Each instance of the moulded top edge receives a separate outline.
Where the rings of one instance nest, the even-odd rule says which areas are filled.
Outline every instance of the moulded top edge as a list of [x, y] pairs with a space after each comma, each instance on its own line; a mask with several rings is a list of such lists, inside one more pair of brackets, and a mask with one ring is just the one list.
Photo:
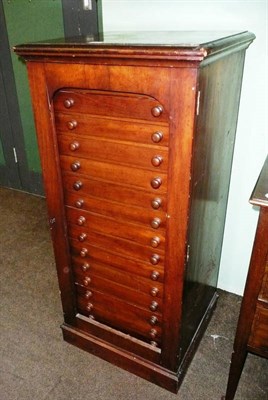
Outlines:
[[199, 60], [230, 47], [240, 46], [244, 43], [246, 48], [254, 39], [255, 35], [249, 32], [220, 32], [204, 31], [200, 32], [196, 31], [175, 31], [153, 32], [145, 31], [147, 32], [103, 32], [97, 35], [91, 35], [68, 38], [53, 39], [39, 42], [23, 44], [13, 47], [16, 53], [22, 55], [41, 55], [42, 51], [45, 55], [57, 56], [69, 54], [70, 55], [99, 55], [118, 54], [118, 56], [125, 54], [139, 54], [140, 56], [147, 54], [168, 55], [175, 58], [179, 56], [188, 58], [190, 55]]

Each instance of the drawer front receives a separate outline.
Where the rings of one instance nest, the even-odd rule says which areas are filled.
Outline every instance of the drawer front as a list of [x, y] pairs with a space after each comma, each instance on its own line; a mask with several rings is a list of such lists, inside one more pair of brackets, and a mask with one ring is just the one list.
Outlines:
[[110, 182], [121, 183], [119, 184], [133, 186], [150, 191], [155, 192], [153, 185], [156, 178], [160, 179], [159, 183], [161, 184], [157, 187], [157, 191], [161, 193], [167, 193], [167, 177], [165, 173], [161, 173], [156, 167], [155, 171], [150, 171], [128, 167], [125, 166], [96, 161], [77, 157], [65, 156], [60, 156], [60, 162], [62, 170], [72, 173], [72, 172], [76, 172], [88, 178], [99, 179]]
[[262, 285], [259, 296], [259, 300], [264, 301], [262, 302], [268, 303], [268, 261], [266, 264], [266, 267], [263, 279]]
[[73, 276], [77, 296], [76, 301], [77, 311], [86, 316], [153, 344], [160, 343], [161, 339], [165, 253], [167, 182], [169, 156], [168, 139], [169, 128], [167, 111], [155, 99], [142, 95], [80, 90], [63, 90], [56, 94], [54, 105], [56, 129], [64, 192], [65, 210], [72, 265]]
[[70, 244], [73, 257], [72, 257], [74, 265], [78, 265], [82, 268], [86, 270], [90, 267], [92, 263], [103, 264], [108, 268], [114, 268], [125, 274], [131, 274], [135, 275], [138, 280], [139, 277], [149, 279], [152, 283], [153, 287], [158, 287], [157, 284], [159, 282], [163, 282], [164, 278], [164, 268], [160, 265], [153, 265], [147, 262], [125, 257], [112, 252], [113, 249], [109, 248], [104, 252], [103, 249], [98, 248], [90, 245], [87, 246], [88, 252], [85, 257], [81, 256], [82, 245], [79, 245], [75, 242], [71, 242]]
[[155, 314], [160, 315], [162, 311], [162, 287], [159, 288], [159, 292], [157, 297], [155, 297], [150, 294], [150, 290], [148, 290], [148, 293], [137, 291], [133, 284], [132, 288], [119, 284], [118, 283], [100, 276], [92, 274], [91, 271], [84, 273], [76, 270], [75, 277], [75, 282], [79, 285], [84, 287], [88, 289], [87, 296], [94, 304], [94, 299], [90, 292], [94, 291], [100, 291], [104, 294], [113, 296], [122, 301], [136, 306], [140, 307], [149, 312], [153, 311]]
[[132, 272], [126, 271], [121, 270], [111, 265], [102, 263], [93, 259], [87, 262], [83, 259], [73, 257], [72, 261], [73, 263], [73, 268], [75, 275], [80, 277], [80, 279], [84, 279], [89, 272], [91, 276], [98, 276], [136, 290], [136, 291], [141, 292], [146, 294], [151, 293], [152, 289], [156, 288], [161, 295], [162, 292], [163, 273], [155, 275], [156, 278], [157, 276], [157, 280], [152, 280], [149, 276], [145, 278], [138, 275]]
[[165, 240], [164, 234], [165, 232], [160, 223], [159, 227], [155, 229], [150, 226], [146, 228], [138, 225], [116, 220], [99, 215], [84, 211], [75, 209], [74, 208], [66, 207], [66, 211], [67, 219], [70, 224], [83, 227], [87, 230], [91, 230], [105, 234], [123, 238], [139, 243], [146, 246], [149, 246], [153, 237], [157, 236], [162, 244]]
[[266, 354], [267, 357], [268, 353], [268, 308], [265, 308], [259, 305], [257, 305], [256, 311], [252, 328], [251, 335], [249, 341], [249, 345], [262, 351]]
[[55, 120], [57, 132], [69, 134], [75, 133], [77, 138], [81, 136], [89, 136], [117, 140], [128, 141], [136, 143], [142, 143], [150, 145], [164, 146], [168, 146], [169, 133], [168, 132], [168, 126], [163, 124], [140, 123], [133, 120], [107, 118], [94, 115], [69, 113], [68, 114], [60, 113], [56, 113]]
[[[168, 152], [166, 148], [162, 147], [144, 145], [131, 142], [131, 144], [125, 142], [91, 137], [90, 139], [83, 136], [77, 137], [78, 136], [73, 134], [67, 135], [60, 134], [56, 137], [58, 138], [59, 151], [61, 155], [67, 155], [79, 158], [84, 158], [92, 160], [130, 165], [130, 166], [153, 170], [157, 175], [157, 172], [166, 172], [168, 163]], [[161, 160], [161, 161], [157, 167], [152, 164], [157, 157]]]
[[162, 105], [152, 98], [144, 95], [113, 92], [102, 92], [94, 90], [61, 90], [54, 96], [54, 110], [57, 112], [71, 111], [77, 113], [96, 115], [102, 115], [112, 117], [125, 117], [132, 118], [136, 120], [143, 120], [156, 122], [168, 122], [168, 114]]
[[[164, 241], [161, 242], [161, 239], [156, 235], [152, 237], [151, 242], [149, 242], [147, 246], [142, 245], [129, 240], [123, 239], [121, 237], [117, 237], [106, 235], [102, 233], [91, 230], [81, 228], [73, 225], [69, 225], [68, 229], [70, 238], [82, 243], [85, 247], [90, 244], [97, 247], [105, 249], [110, 247], [119, 254], [136, 259], [145, 260], [150, 260], [152, 253], [157, 253], [164, 259]], [[152, 246], [152, 244], [157, 244], [158, 247]]]
[[91, 211], [89, 212], [100, 214], [109, 217], [114, 218], [125, 221], [139, 223], [143, 224], [150, 225], [152, 220], [159, 217], [162, 222], [163, 220], [163, 226], [165, 226], [166, 214], [163, 210], [165, 206], [165, 202], [162, 202], [161, 208], [157, 210], [154, 210], [149, 203], [147, 208], [132, 206], [128, 204], [127, 207], [119, 203], [114, 202], [103, 199], [96, 198], [84, 195], [80, 196], [74, 189], [73, 192], [65, 191], [65, 201], [67, 206], [75, 207], [80, 210]]
[[160, 193], [156, 190], [147, 191], [143, 191], [133, 187], [123, 186], [115, 183], [111, 183], [87, 178], [78, 174], [72, 174], [64, 173], [62, 174], [64, 189], [67, 191], [75, 193], [80, 196], [91, 196], [97, 198], [111, 201], [123, 204], [121, 205], [144, 207], [150, 210], [153, 209], [152, 203], [157, 201], [160, 205], [160, 209], [166, 209], [166, 195]]
[[150, 341], [160, 342], [161, 338], [161, 327], [162, 321], [160, 316], [132, 305], [121, 301], [112, 296], [96, 291], [92, 291], [92, 296], [90, 300], [85, 297], [85, 289], [77, 286], [78, 311], [87, 316], [107, 324], [114, 328], [119, 329], [124, 332], [137, 335]]
[[109, 258], [106, 254], [106, 249], [111, 249], [117, 254], [121, 257], [127, 258], [128, 262], [131, 260], [134, 262], [142, 261], [144, 262], [151, 263], [154, 267], [163, 268], [164, 264], [164, 256], [160, 252], [154, 251], [151, 252], [147, 259], [145, 258], [142, 260], [140, 256], [137, 255], [136, 258], [127, 256], [123, 252], [118, 252], [113, 248], [112, 243], [107, 247], [99, 247], [94, 244], [96, 243], [85, 244], [81, 243], [77, 240], [73, 239], [70, 239], [70, 244], [74, 255], [77, 255], [83, 258], [90, 257], [91, 255], [91, 248], [93, 247], [97, 249], [102, 252], [104, 255], [102, 262], [105, 257]]

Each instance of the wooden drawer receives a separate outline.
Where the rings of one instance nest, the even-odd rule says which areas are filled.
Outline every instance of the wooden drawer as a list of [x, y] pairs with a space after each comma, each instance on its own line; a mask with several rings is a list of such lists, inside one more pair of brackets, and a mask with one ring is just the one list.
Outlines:
[[119, 203], [114, 202], [103, 199], [96, 198], [84, 195], [80, 196], [74, 189], [73, 192], [65, 191], [65, 204], [80, 209], [103, 215], [114, 218], [118, 220], [126, 220], [129, 222], [133, 222], [145, 224], [148, 226], [154, 218], [160, 218], [163, 222], [163, 226], [165, 226], [166, 217], [166, 213], [162, 210], [165, 206], [165, 202], [166, 201], [162, 202], [162, 206], [159, 210], [154, 210], [149, 203], [147, 210], [146, 208], [145, 208], [128, 205], [127, 207]]
[[[129, 143], [120, 141], [113, 141], [108, 139], [80, 136], [78, 139], [77, 135], [71, 134], [68, 135], [60, 134], [56, 137], [58, 138], [59, 151], [61, 155], [67, 155], [79, 158], [84, 158], [92, 160], [123, 164], [152, 170], [157, 174], [159, 172], [166, 172], [168, 164], [168, 151], [166, 148], [158, 146], [152, 146], [141, 144], [137, 144], [133, 142]], [[155, 167], [152, 165], [152, 161], [155, 157], [159, 157], [163, 160], [159, 166]]]
[[[91, 248], [93, 247], [98, 249], [105, 255], [106, 255], [106, 249], [110, 249], [114, 252], [119, 256], [124, 257], [128, 260], [132, 260], [133, 262], [142, 261], [150, 263], [154, 267], [156, 266], [162, 268], [164, 267], [164, 256], [156, 251], [152, 251], [150, 256], [147, 257], [142, 260], [139, 254], [135, 257], [126, 256], [125, 254], [116, 251], [112, 246], [112, 243], [110, 246], [106, 247], [100, 247], [95, 245], [95, 243], [88, 244], [84, 244], [74, 239], [70, 239], [70, 243], [72, 250], [72, 254], [81, 256], [82, 258], [86, 258], [91, 257]], [[151, 263], [151, 259], [156, 260], [155, 263], [153, 260]], [[105, 263], [105, 256], [103, 262], [104, 261]]]
[[[112, 249], [108, 249], [104, 252], [103, 250], [93, 246], [87, 246], [89, 250], [89, 254], [85, 257], [80, 256], [81, 247], [76, 246], [77, 244], [71, 242], [72, 260], [75, 267], [87, 269], [96, 264], [109, 269], [109, 274], [114, 272], [115, 276], [124, 274], [128, 274], [129, 278], [134, 275], [136, 280], [143, 279], [147, 279], [152, 283], [154, 287], [158, 288], [158, 283], [164, 282], [164, 270], [162, 265], [153, 265], [149, 263], [124, 257], [113, 252]], [[134, 280], [132, 284], [136, 284]], [[126, 283], [128, 281], [124, 278]]]
[[[93, 291], [92, 299], [85, 298], [85, 293], [86, 289], [79, 286], [77, 286], [77, 302], [78, 312], [80, 312], [86, 316], [90, 316], [100, 322], [105, 323], [110, 326], [137, 337], [145, 338], [148, 340], [160, 341], [162, 332], [161, 327], [162, 321], [160, 316], [130, 304], [128, 304], [112, 296], [97, 291]], [[157, 322], [155, 325], [150, 323], [151, 317], [157, 317]], [[152, 329], [154, 331], [152, 337]]]
[[88, 289], [87, 294], [88, 299], [94, 302], [94, 295], [91, 295], [91, 292], [98, 291], [115, 297], [127, 303], [129, 303], [142, 308], [157, 315], [162, 314], [162, 287], [159, 287], [158, 297], [151, 296], [150, 292], [151, 288], [148, 288], [148, 292], [142, 291], [138, 291], [134, 286], [131, 288], [118, 283], [113, 280], [109, 280], [103, 277], [96, 275], [94, 275], [91, 271], [84, 273], [81, 270], [77, 269], [74, 275], [76, 284], [80, 285]]
[[69, 134], [75, 133], [78, 139], [80, 135], [86, 136], [99, 137], [109, 139], [135, 142], [136, 143], [142, 143], [151, 145], [154, 144], [158, 146], [168, 146], [169, 131], [166, 124], [139, 123], [134, 120], [121, 119], [117, 119], [109, 117], [92, 116], [84, 114], [67, 113], [56, 113], [55, 118], [56, 128], [57, 132]]
[[[152, 202], [157, 199], [160, 199], [162, 209], [166, 209], [166, 195], [159, 193], [157, 189], [149, 191], [140, 190], [136, 188], [124, 186], [114, 183], [110, 183], [93, 179], [88, 179], [78, 174], [63, 173], [62, 177], [63, 179], [63, 184], [65, 191], [69, 191], [75, 193], [81, 197], [89, 195], [98, 198], [101, 203], [102, 199], [116, 202], [126, 204], [127, 207], [132, 206], [144, 207], [148, 209], [152, 209]], [[77, 191], [73, 188], [78, 185]], [[161, 222], [164, 224], [164, 220]]]
[[[81, 113], [95, 115], [103, 115], [111, 117], [126, 117], [130, 118], [156, 122], [167, 122], [169, 117], [163, 106], [157, 101], [151, 97], [143, 95], [137, 94], [90, 90], [71, 90], [65, 89], [57, 92], [54, 97], [54, 109], [56, 112], [71, 111], [75, 113]], [[159, 116], [153, 116], [153, 108], [161, 106], [163, 111], [159, 113]]]
[[258, 349], [258, 351], [262, 351], [268, 355], [268, 308], [263, 307], [259, 305], [257, 305], [253, 324], [251, 334], [249, 341], [249, 346], [253, 347]]
[[131, 224], [127, 222], [121, 221], [84, 211], [69, 207], [65, 207], [66, 211], [67, 221], [71, 224], [78, 226], [82, 226], [84, 229], [99, 232], [105, 235], [110, 235], [127, 239], [141, 244], [146, 246], [150, 245], [151, 240], [154, 236], [158, 236], [161, 242], [165, 242], [165, 231], [160, 224], [159, 228], [153, 229], [149, 224], [147, 228], [136, 224]]
[[86, 247], [90, 244], [94, 246], [99, 247], [105, 249], [111, 247], [116, 252], [127, 257], [131, 257], [135, 259], [146, 260], [150, 260], [150, 258], [153, 253], [157, 253], [159, 255], [164, 258], [164, 253], [165, 245], [156, 234], [152, 239], [152, 243], [157, 245], [159, 241], [158, 247], [151, 246], [149, 241], [148, 246], [140, 245], [131, 241], [116, 237], [104, 235], [101, 233], [91, 230], [72, 225], [69, 225], [68, 229], [69, 237], [73, 239], [77, 240], [81, 243]]
[[264, 301], [262, 302], [268, 303], [268, 261], [266, 264], [266, 267], [263, 279], [262, 285], [259, 296], [259, 300]]
[[163, 273], [159, 273], [157, 281], [153, 280], [148, 277], [144, 278], [134, 273], [126, 271], [123, 271], [109, 264], [105, 264], [91, 259], [89, 263], [86, 264], [84, 259], [81, 259], [73, 257], [72, 262], [72, 266], [75, 276], [85, 277], [88, 272], [93, 276], [98, 276], [110, 280], [117, 282], [117, 283], [134, 289], [139, 292], [146, 293], [146, 294], [151, 293], [152, 288], [157, 288], [160, 294], [162, 292]]
[[130, 167], [102, 162], [77, 157], [65, 156], [61, 156], [60, 159], [61, 168], [66, 171], [69, 172], [73, 170], [78, 173], [85, 176], [89, 179], [91, 178], [105, 180], [105, 181], [119, 183], [123, 185], [128, 185], [138, 187], [142, 189], [155, 191], [152, 185], [158, 183], [153, 180], [157, 178], [161, 180], [160, 185], [156, 190], [160, 193], [167, 193], [167, 177], [165, 173], [161, 173], [157, 168], [153, 171], [144, 170]]

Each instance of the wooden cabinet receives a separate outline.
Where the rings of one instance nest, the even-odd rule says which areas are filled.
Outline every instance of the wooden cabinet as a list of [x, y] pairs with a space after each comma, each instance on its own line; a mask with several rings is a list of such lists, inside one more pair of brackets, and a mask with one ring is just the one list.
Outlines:
[[250, 200], [252, 204], [260, 207], [260, 212], [250, 264], [244, 293], [239, 318], [234, 345], [226, 395], [225, 400], [233, 400], [246, 358], [248, 352], [253, 353], [268, 358], [268, 244], [267, 240], [268, 236], [268, 156], [264, 165]]
[[255, 36], [247, 32], [232, 34], [226, 37], [219, 34], [171, 32], [157, 35], [148, 33], [115, 35], [106, 35], [102, 38], [82, 38], [16, 46], [15, 51], [26, 59], [28, 69], [48, 206], [49, 221], [54, 247], [64, 315], [63, 333], [65, 340], [159, 385], [176, 392], [196, 347], [207, 324], [217, 298], [216, 288], [225, 216], [245, 51]]

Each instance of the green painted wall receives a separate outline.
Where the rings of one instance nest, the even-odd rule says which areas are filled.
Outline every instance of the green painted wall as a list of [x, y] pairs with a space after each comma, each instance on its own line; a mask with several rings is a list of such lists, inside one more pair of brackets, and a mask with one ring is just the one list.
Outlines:
[[[44, 40], [64, 36], [62, 9], [62, 5], [61, 0], [3, 0], [3, 3], [9, 40], [11, 47], [17, 44], [34, 41]], [[40, 172], [40, 164], [35, 132], [29, 89], [26, 67], [24, 63], [12, 52], [11, 52], [20, 110], [22, 123], [24, 134], [25, 147], [27, 156], [29, 171]], [[1, 159], [1, 148], [0, 150], [0, 161]]]
[[3, 150], [1, 140], [0, 141], [0, 165], [4, 165], [6, 164], [5, 161]]

